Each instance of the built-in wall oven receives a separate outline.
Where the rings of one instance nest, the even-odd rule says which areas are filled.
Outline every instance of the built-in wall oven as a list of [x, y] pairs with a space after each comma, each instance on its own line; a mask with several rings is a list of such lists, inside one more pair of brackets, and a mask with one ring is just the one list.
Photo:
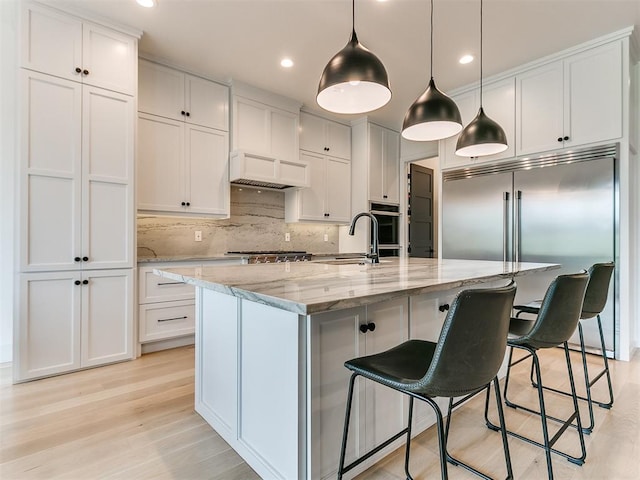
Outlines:
[[[400, 210], [398, 205], [391, 205], [370, 202], [370, 213], [376, 217], [379, 227], [379, 253], [381, 257], [395, 256], [399, 256], [400, 252], [400, 246], [399, 242], [400, 234], [400, 225], [401, 217]], [[371, 229], [371, 240], [373, 244], [373, 229]]]

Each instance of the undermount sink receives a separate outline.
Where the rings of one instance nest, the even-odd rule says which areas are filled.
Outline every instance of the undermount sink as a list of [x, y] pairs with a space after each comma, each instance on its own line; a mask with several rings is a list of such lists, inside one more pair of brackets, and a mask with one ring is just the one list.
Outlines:
[[[345, 259], [321, 260], [315, 262], [317, 263], [333, 265], [363, 265], [372, 263], [370, 259], [366, 258], [343, 258]], [[380, 260], [380, 263], [385, 263], [390, 260]]]

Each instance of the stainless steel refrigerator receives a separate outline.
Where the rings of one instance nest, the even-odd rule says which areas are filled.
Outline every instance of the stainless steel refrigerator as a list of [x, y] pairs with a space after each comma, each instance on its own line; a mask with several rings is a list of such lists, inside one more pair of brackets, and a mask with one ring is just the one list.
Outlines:
[[[451, 258], [560, 263], [563, 268], [538, 275], [519, 277], [516, 303], [523, 303], [542, 298], [547, 287], [556, 275], [588, 269], [593, 263], [614, 261], [617, 248], [617, 190], [616, 169], [617, 147], [613, 145], [575, 152], [549, 155], [503, 163], [493, 166], [477, 166], [443, 173], [442, 214], [442, 258]], [[610, 356], [615, 351], [616, 278], [615, 273], [609, 291], [609, 297], [602, 318], [606, 348]], [[601, 350], [596, 321], [583, 322], [586, 345], [594, 351]], [[572, 339], [572, 343], [579, 344], [577, 333]]]

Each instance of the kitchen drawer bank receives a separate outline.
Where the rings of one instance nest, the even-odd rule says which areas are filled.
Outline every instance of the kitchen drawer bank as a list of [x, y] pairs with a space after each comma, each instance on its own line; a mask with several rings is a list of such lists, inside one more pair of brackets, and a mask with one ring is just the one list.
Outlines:
[[[348, 359], [385, 350], [409, 338], [437, 338], [446, 309], [457, 292], [467, 287], [503, 285], [511, 278], [545, 271], [559, 267], [551, 264], [515, 264], [498, 262], [424, 259], [387, 259], [377, 265], [334, 265], [315, 262], [210, 267], [154, 270], [166, 279], [196, 285], [196, 364], [195, 409], [246, 461], [262, 478], [293, 479], [335, 478], [349, 374], [342, 364]], [[408, 402], [396, 392], [359, 382], [354, 402], [353, 425], [347, 452], [347, 461], [400, 430], [406, 421]], [[365, 469], [401, 444], [401, 438], [351, 472], [349, 478]], [[416, 434], [428, 427], [434, 420], [419, 410], [415, 430]]]
[[242, 257], [191, 257], [181, 256], [177, 257], [151, 258], [138, 258], [138, 340], [141, 354], [181, 346], [194, 344], [195, 320], [195, 288], [181, 281], [163, 279], [152, 272], [156, 268], [184, 268], [201, 269], [206, 266], [212, 267], [226, 265], [237, 265], [242, 263]]

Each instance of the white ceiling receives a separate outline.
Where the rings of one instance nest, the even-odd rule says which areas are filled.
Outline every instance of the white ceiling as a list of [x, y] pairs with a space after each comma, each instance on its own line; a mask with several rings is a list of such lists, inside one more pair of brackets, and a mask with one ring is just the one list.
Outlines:
[[[86, 11], [143, 31], [140, 52], [214, 79], [227, 82], [233, 78], [301, 101], [307, 109], [319, 111], [315, 98], [319, 78], [328, 60], [347, 43], [351, 29], [351, 2], [347, 0], [158, 0], [156, 8], [144, 9], [133, 0], [45, 0], [50, 4]], [[578, 44], [635, 24], [636, 30], [640, 29], [640, 0], [484, 0], [484, 76], [489, 76]], [[393, 96], [390, 104], [368, 115], [374, 120], [399, 130], [407, 108], [424, 89], [428, 80], [429, 26], [428, 0], [356, 0], [355, 27], [360, 41], [383, 61], [389, 75]], [[479, 62], [461, 66], [457, 61], [463, 53], [479, 54], [479, 0], [434, 0], [434, 77], [439, 88], [445, 91], [479, 80]], [[290, 56], [296, 62], [293, 68], [285, 69], [278, 64], [282, 56]]]

